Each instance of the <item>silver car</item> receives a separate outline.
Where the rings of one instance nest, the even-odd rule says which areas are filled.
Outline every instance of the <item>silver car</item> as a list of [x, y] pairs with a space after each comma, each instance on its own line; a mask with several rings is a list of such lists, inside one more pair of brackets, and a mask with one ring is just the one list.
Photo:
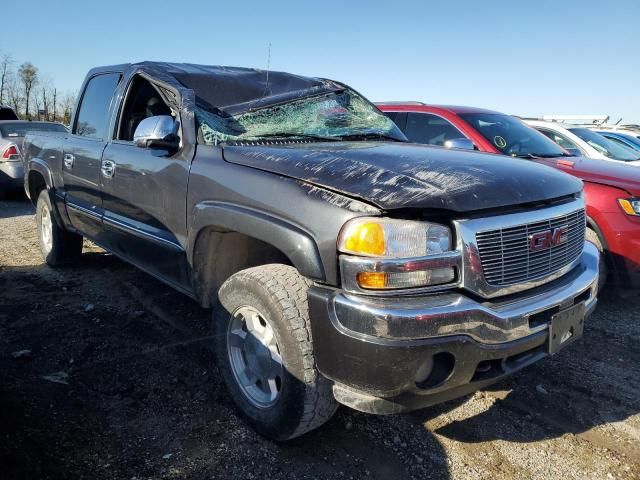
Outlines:
[[0, 196], [10, 190], [21, 188], [23, 184], [24, 168], [21, 159], [20, 151], [23, 139], [27, 132], [39, 131], [40, 132], [66, 132], [66, 127], [59, 123], [32, 121], [8, 120], [4, 120], [0, 122]]

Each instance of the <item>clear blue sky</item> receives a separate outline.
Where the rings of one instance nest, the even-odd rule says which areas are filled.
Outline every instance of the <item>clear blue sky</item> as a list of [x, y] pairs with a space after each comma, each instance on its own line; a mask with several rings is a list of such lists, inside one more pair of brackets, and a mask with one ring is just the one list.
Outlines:
[[491, 108], [514, 114], [607, 114], [640, 124], [640, 0], [470, 1], [304, 1], [164, 1], [144, 2], [111, 0], [107, 2], [22, 0], [2, 3], [3, 21], [0, 50], [13, 56], [17, 62], [31, 61], [62, 90], [77, 90], [87, 69], [93, 66], [144, 60], [160, 60], [266, 68], [268, 47], [271, 42], [271, 68], [308, 75], [330, 77], [349, 84], [373, 100], [413, 99], [433, 103], [453, 103]]

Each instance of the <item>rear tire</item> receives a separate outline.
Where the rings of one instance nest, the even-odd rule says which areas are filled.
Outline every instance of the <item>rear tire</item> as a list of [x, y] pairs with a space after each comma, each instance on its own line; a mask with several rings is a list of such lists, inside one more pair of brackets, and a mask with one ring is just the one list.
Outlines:
[[586, 228], [585, 239], [591, 243], [596, 246], [596, 247], [600, 253], [599, 266], [598, 292], [601, 292], [605, 284], [607, 279], [608, 273], [607, 261], [605, 257], [605, 252], [601, 241], [597, 233], [591, 228]]
[[71, 263], [77, 261], [80, 257], [82, 253], [83, 237], [77, 234], [68, 231], [58, 225], [51, 203], [48, 191], [44, 188], [38, 195], [36, 207], [36, 219], [39, 245], [43, 258], [48, 265], [53, 266], [57, 266]]
[[322, 376], [316, 368], [308, 313], [307, 292], [310, 284], [295, 268], [285, 265], [273, 264], [246, 269], [231, 276], [222, 286], [213, 312], [217, 363], [232, 398], [243, 417], [262, 435], [280, 441], [292, 439], [320, 426], [333, 417], [338, 405], [333, 396], [331, 382]]

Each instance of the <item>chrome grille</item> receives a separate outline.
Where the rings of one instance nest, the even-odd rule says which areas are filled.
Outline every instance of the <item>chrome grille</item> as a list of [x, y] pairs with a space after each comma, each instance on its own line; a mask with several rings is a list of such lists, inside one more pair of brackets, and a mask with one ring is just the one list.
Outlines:
[[[529, 281], [541, 279], [553, 274], [573, 262], [580, 256], [584, 245], [586, 221], [584, 208], [573, 212], [546, 220], [494, 230], [476, 233], [476, 241], [485, 280], [488, 284], [496, 286], [507, 286]], [[529, 245], [531, 235], [564, 226], [567, 226], [566, 241], [560, 244], [535, 251], [531, 251]]]

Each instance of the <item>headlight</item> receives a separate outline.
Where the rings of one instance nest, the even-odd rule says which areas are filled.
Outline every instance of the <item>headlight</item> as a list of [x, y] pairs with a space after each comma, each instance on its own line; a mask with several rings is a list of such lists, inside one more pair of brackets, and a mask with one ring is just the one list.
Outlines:
[[459, 262], [459, 252], [451, 251], [452, 243], [451, 232], [448, 227], [430, 223], [393, 219], [364, 217], [354, 219], [346, 223], [339, 236], [337, 247], [339, 251], [348, 255], [342, 255], [340, 259], [344, 288], [351, 291], [374, 290], [387, 290], [430, 286], [451, 283], [455, 278], [455, 267]]
[[640, 199], [634, 198], [626, 199], [619, 197], [618, 202], [621, 207], [626, 214], [634, 216], [640, 216]]
[[338, 244], [338, 250], [344, 253], [374, 257], [395, 258], [419, 257], [451, 250], [451, 233], [448, 227], [435, 224], [403, 220], [379, 218], [356, 218], [346, 223], [340, 234]]

